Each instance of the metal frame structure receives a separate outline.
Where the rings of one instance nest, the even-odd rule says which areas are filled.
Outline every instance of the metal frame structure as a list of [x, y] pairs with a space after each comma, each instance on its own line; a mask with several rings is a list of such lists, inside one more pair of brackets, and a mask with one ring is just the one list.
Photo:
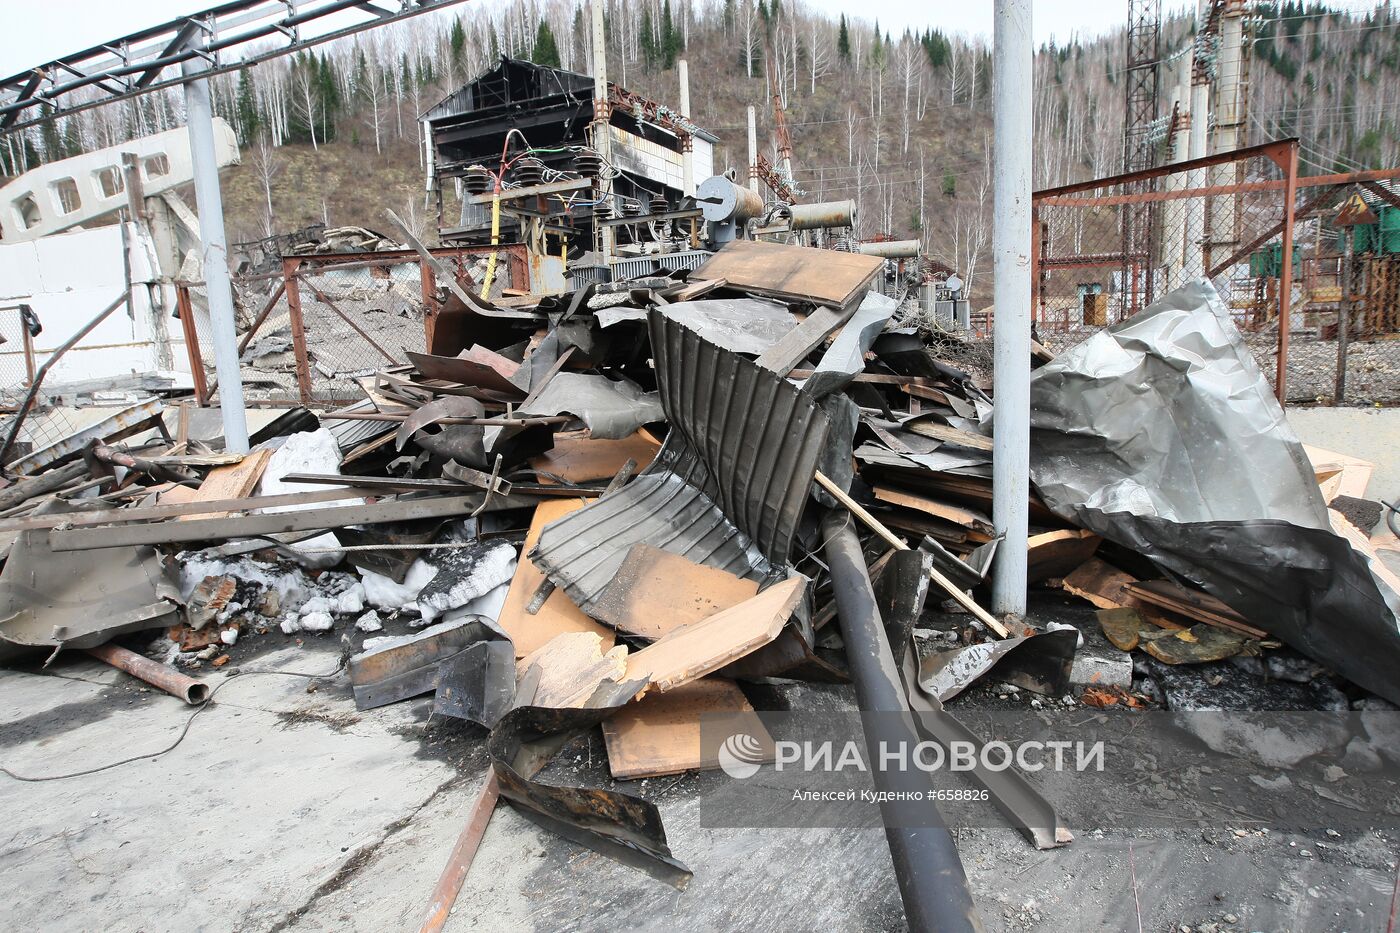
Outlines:
[[[179, 18], [55, 60], [0, 81], [0, 132], [10, 132], [105, 104], [184, 84], [187, 78], [172, 68], [197, 59], [207, 64], [203, 77], [226, 73], [375, 27], [454, 5], [462, 0], [234, 0], [208, 10]], [[308, 36], [303, 33], [312, 24], [326, 25], [328, 16], [364, 14], [369, 18]], [[286, 42], [266, 49], [264, 42], [281, 38]]]
[[[312, 254], [284, 257], [280, 272], [253, 277], [253, 281], [275, 277], [281, 280], [237, 344], [240, 355], [256, 337], [260, 329], [285, 295], [296, 369], [297, 401], [286, 401], [287, 405], [321, 403], [349, 403], [357, 399], [317, 394], [312, 382], [312, 366], [304, 327], [302, 286], [309, 289], [315, 302], [323, 304], [355, 330], [373, 351], [384, 357], [389, 366], [398, 361], [305, 278], [308, 272], [323, 269], [346, 271], [362, 268], [385, 268], [406, 263], [418, 263], [420, 267], [424, 315], [425, 342], [430, 346], [437, 317], [442, 309], [437, 282], [431, 269], [413, 249], [359, 253]], [[177, 301], [198, 406], [208, 406], [213, 396], [205, 372], [205, 363], [189, 295], [190, 284], [177, 284]], [[506, 261], [511, 283], [518, 284], [529, 281], [528, 255], [524, 244], [506, 244], [501, 246], [439, 247], [428, 251], [435, 259], [461, 260], [497, 253]]]
[[[1032, 195], [1032, 234], [1040, 241], [1032, 252], [1033, 313], [1039, 321], [1042, 309], [1042, 279], [1047, 270], [1128, 264], [1135, 260], [1125, 253], [1052, 257], [1041, 226], [1040, 209], [1045, 206], [1096, 207], [1118, 205], [1151, 205], [1172, 200], [1199, 199], [1209, 195], [1232, 195], [1247, 191], [1282, 190], [1284, 207], [1278, 230], [1282, 235], [1282, 268], [1279, 281], [1291, 284], [1296, 191], [1303, 183], [1334, 184], [1339, 180], [1329, 175], [1301, 181], [1297, 176], [1299, 140], [1286, 139], [1177, 163], [1039, 191]], [[1142, 184], [1153, 179], [1185, 173], [1204, 175], [1206, 168], [1262, 157], [1274, 163], [1284, 173], [1284, 179], [1223, 186], [1197, 186], [1165, 191], [1142, 191]], [[1291, 305], [1291, 288], [1279, 288], [1279, 332], [1275, 389], [1281, 404], [1286, 397], [1288, 339]], [[1132, 192], [1103, 196], [1076, 196], [1112, 187]]]
[[[1126, 44], [1124, 146], [1123, 168], [1127, 173], [1152, 168], [1157, 161], [1153, 130], [1159, 106], [1158, 66], [1160, 59], [1160, 34], [1161, 0], [1130, 0]], [[1139, 280], [1143, 283], [1142, 304], [1150, 303], [1152, 299], [1151, 243], [1156, 211], [1152, 204], [1143, 204], [1122, 212], [1121, 245], [1123, 260], [1122, 274], [1125, 285], [1131, 282], [1134, 296]], [[1144, 257], [1144, 261], [1129, 257]]]

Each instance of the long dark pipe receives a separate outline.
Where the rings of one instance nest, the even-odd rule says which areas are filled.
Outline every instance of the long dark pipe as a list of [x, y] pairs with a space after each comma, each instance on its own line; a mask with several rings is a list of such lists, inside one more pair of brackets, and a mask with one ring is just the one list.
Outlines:
[[880, 768], [880, 749], [903, 745], [910, 749], [917, 742], [909, 709], [885, 631], [852, 518], [845, 511], [831, 511], [823, 519], [824, 549], [832, 578], [835, 600], [851, 676], [857, 693], [876, 790], [894, 797], [881, 803], [881, 814], [909, 929], [953, 933], [983, 930], [955, 844], [933, 800], [930, 775], [917, 769]]

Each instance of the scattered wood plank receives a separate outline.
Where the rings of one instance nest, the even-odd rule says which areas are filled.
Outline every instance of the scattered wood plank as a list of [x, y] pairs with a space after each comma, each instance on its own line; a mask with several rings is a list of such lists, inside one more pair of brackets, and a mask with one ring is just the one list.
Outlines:
[[[267, 448], [251, 451], [239, 463], [218, 467], [210, 471], [189, 502], [199, 502], [228, 499], [240, 499], [251, 495], [267, 466], [273, 452]], [[221, 518], [230, 515], [228, 511], [196, 513], [204, 518]], [[187, 515], [176, 519], [182, 522], [195, 516]]]
[[1371, 569], [1381, 583], [1400, 595], [1400, 578], [1379, 558], [1374, 544], [1359, 530], [1338, 511], [1329, 508], [1328, 515], [1334, 532], [1348, 540], [1354, 548], [1369, 560]]
[[257, 496], [245, 498], [194, 502], [189, 498], [195, 492], [188, 487], [173, 486], [159, 494], [159, 505], [84, 512], [40, 515], [0, 521], [0, 532], [47, 528], [92, 526], [151, 521], [193, 515], [205, 517], [211, 509], [220, 514], [229, 514], [263, 508], [361, 498], [362, 494], [350, 489], [322, 490], [273, 496]]
[[879, 257], [748, 240], [734, 240], [727, 244], [691, 274], [690, 281], [725, 279], [728, 287], [784, 300], [805, 301], [834, 308], [846, 306], [859, 296], [883, 268], [884, 262]]
[[[899, 538], [824, 474], [817, 470], [814, 479], [820, 485], [858, 519], [893, 547], [900, 550], [909, 550], [909, 545]], [[1007, 627], [979, 605], [965, 592], [935, 568], [930, 567], [929, 577], [956, 601], [971, 613], [984, 625], [1003, 638], [1009, 637], [1010, 631]]]
[[1104, 610], [1131, 608], [1137, 610], [1144, 603], [1126, 590], [1127, 585], [1138, 582], [1135, 577], [1099, 559], [1091, 557], [1062, 579], [1062, 588]]
[[632, 547], [617, 574], [592, 606], [593, 616], [625, 632], [649, 639], [657, 639], [680, 627], [694, 623], [754, 597], [759, 589], [756, 581], [746, 580], [724, 570], [705, 566], [645, 543], [638, 543]]
[[613, 631], [597, 623], [582, 612], [562, 589], [555, 589], [536, 614], [527, 614], [526, 607], [538, 587], [545, 579], [544, 575], [526, 555], [535, 544], [543, 527], [586, 505], [582, 499], [559, 499], [541, 502], [537, 505], [522, 548], [521, 556], [504, 605], [498, 619], [498, 625], [513, 641], [517, 659], [535, 651], [559, 634], [567, 632], [593, 632], [603, 637], [603, 651], [610, 650], [614, 643]]
[[981, 451], [989, 452], [993, 450], [993, 440], [986, 436], [929, 420], [915, 420], [906, 422], [901, 426], [912, 433], [944, 442]]
[[835, 308], [819, 308], [785, 334], [774, 344], [757, 357], [755, 361], [759, 367], [781, 374], [789, 373], [826, 339], [827, 335], [844, 324], [853, 316], [858, 308], [858, 302], [853, 300], [849, 305]]
[[906, 382], [900, 384], [901, 390], [912, 397], [940, 404], [952, 409], [948, 394], [940, 389], [925, 384], [929, 380], [922, 380], [918, 382]]
[[1304, 444], [1304, 450], [1313, 466], [1317, 481], [1326, 502], [1330, 502], [1339, 495], [1365, 498], [1368, 484], [1375, 469], [1375, 463], [1345, 454]]
[[650, 688], [664, 692], [703, 677], [744, 656], [775, 639], [800, 600], [806, 584], [805, 577], [795, 576], [769, 588], [748, 600], [690, 625], [674, 630], [662, 638], [628, 657], [625, 680], [648, 679]]
[[926, 536], [933, 538], [943, 545], [959, 550], [969, 550], [977, 544], [989, 540], [989, 536], [979, 536], [981, 540], [977, 542], [971, 540], [972, 533], [965, 528], [920, 514], [908, 511], [887, 513], [883, 517], [885, 524], [904, 533], [922, 538]]
[[517, 661], [517, 681], [523, 681], [533, 668], [538, 671], [535, 692], [531, 705], [554, 709], [581, 707], [604, 682], [619, 682], [628, 670], [626, 645], [616, 645], [604, 651], [603, 636], [595, 632], [577, 631], [560, 633], [534, 651]]
[[695, 300], [728, 284], [726, 280], [722, 278], [690, 282], [676, 289], [667, 289], [665, 297], [671, 302], [677, 303]]
[[752, 761], [772, 761], [775, 751], [771, 737], [739, 687], [731, 681], [710, 677], [688, 683], [667, 692], [652, 692], [637, 702], [626, 705], [602, 724], [611, 773], [615, 779], [631, 779], [661, 776], [720, 767], [713, 749], [702, 756], [701, 717], [705, 715], [723, 715], [734, 720], [735, 729], [755, 738], [761, 750]]
[[874, 492], [878, 500], [914, 510], [989, 536], [993, 533], [993, 526], [990, 518], [984, 514], [968, 508], [943, 502], [914, 493], [885, 486], [873, 486]]
[[1126, 584], [1125, 588], [1127, 592], [1148, 605], [1164, 609], [1184, 618], [1226, 629], [1258, 639], [1268, 638], [1268, 633], [1248, 624], [1245, 619], [1217, 598], [1205, 593], [1190, 590], [1167, 578]]
[[1078, 568], [1092, 557], [1102, 540], [1098, 535], [1086, 530], [1072, 529], [1052, 531], [1031, 536], [1027, 540], [1028, 552], [1027, 583], [1034, 583], [1054, 577], [1063, 577]]
[[[187, 522], [159, 522], [92, 528], [55, 529], [49, 536], [53, 551], [66, 551], [224, 539], [333, 528], [354, 524], [370, 524], [469, 514], [480, 505], [481, 493], [470, 496], [447, 496], [428, 499], [387, 500], [366, 504], [208, 519], [201, 518]], [[523, 502], [501, 499], [500, 507], [520, 507]]]

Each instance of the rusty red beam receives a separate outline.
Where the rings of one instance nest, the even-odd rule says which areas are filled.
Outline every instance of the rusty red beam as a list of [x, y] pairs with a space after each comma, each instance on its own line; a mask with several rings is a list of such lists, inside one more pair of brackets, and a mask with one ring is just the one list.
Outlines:
[[[1251, 192], [1282, 191], [1287, 187], [1286, 180], [1274, 180], [1209, 186], [1143, 193], [1081, 197], [1055, 195], [1044, 192], [1034, 194], [1033, 199], [1038, 205], [1083, 207], [1123, 205], [1137, 203], [1160, 202]], [[1396, 168], [1298, 178], [1294, 187], [1299, 188], [1352, 184], [1400, 178], [1400, 167]], [[1113, 182], [1094, 183], [1096, 188], [1111, 187]]]

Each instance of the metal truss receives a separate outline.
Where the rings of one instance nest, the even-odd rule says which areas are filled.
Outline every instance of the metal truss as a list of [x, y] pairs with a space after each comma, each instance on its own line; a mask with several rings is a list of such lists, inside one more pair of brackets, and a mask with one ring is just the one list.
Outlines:
[[[179, 64], [198, 57], [209, 64], [205, 75], [225, 73], [375, 27], [454, 5], [463, 0], [234, 0], [211, 9], [174, 20], [59, 59], [0, 81], [0, 132], [16, 131], [52, 119], [183, 83]], [[325, 32], [304, 35], [312, 24], [329, 27]]]

